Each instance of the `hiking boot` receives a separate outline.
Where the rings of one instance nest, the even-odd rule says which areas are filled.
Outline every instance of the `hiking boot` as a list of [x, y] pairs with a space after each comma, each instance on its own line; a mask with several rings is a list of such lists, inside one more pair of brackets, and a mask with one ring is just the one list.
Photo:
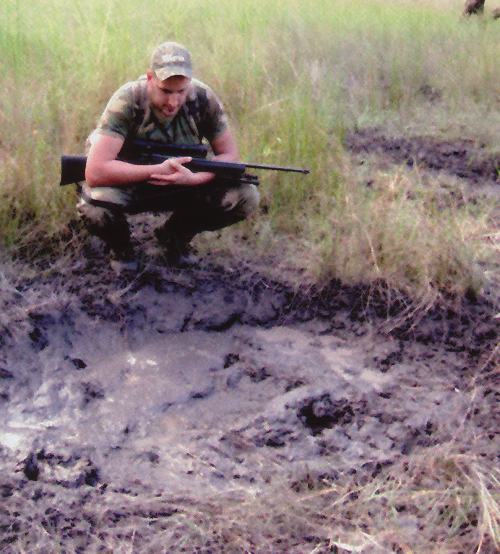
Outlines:
[[111, 250], [110, 257], [110, 266], [117, 276], [129, 273], [135, 273], [138, 268], [138, 263], [134, 256], [132, 249], [116, 251], [118, 250]]
[[191, 237], [169, 234], [162, 228], [155, 230], [155, 234], [161, 249], [165, 261], [168, 265], [176, 267], [184, 267], [195, 264], [198, 260], [194, 254], [194, 250], [190, 243]]
[[162, 246], [164, 259], [169, 266], [176, 267], [187, 267], [196, 264], [199, 259], [195, 256], [193, 247], [187, 242], [173, 240], [167, 247]]
[[182, 251], [170, 251], [166, 257], [167, 264], [173, 267], [179, 267], [179, 268], [192, 266], [197, 264], [199, 260], [197, 256], [194, 253], [192, 247], [188, 246], [187, 249], [183, 249]]

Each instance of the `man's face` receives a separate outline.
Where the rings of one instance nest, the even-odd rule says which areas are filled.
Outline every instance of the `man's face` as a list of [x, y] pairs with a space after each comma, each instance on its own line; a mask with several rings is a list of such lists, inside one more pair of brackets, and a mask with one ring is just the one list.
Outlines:
[[182, 76], [173, 76], [161, 82], [152, 72], [147, 72], [147, 89], [150, 102], [152, 106], [162, 113], [163, 116], [170, 118], [174, 117], [185, 102], [190, 86], [191, 81], [188, 77]]

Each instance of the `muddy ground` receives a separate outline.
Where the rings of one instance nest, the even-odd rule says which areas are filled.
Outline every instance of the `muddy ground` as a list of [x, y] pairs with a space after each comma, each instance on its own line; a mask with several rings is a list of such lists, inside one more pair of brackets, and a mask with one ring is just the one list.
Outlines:
[[[135, 239], [143, 248], [139, 272], [118, 278], [110, 271], [99, 241], [88, 240], [81, 251], [67, 254], [66, 261], [27, 277], [16, 276], [6, 264], [0, 275], [0, 467], [0, 551], [9, 552], [354, 552], [333, 544], [353, 523], [303, 512], [303, 494], [349, 477], [358, 485], [378, 476], [388, 468], [444, 444], [454, 443], [460, 452], [474, 451], [493, 461], [498, 452], [494, 346], [498, 337], [497, 300], [494, 293], [427, 312], [417, 323], [398, 317], [403, 307], [371, 292], [334, 283], [320, 292], [311, 287], [297, 290], [262, 276], [253, 267], [233, 261], [223, 266], [206, 257], [190, 268], [166, 268], [155, 255], [150, 237], [155, 216], [135, 218]], [[451, 172], [473, 185], [483, 179], [493, 185], [497, 177], [488, 158], [459, 170], [457, 156], [431, 149], [436, 159], [453, 159], [453, 163], [431, 169]], [[402, 510], [398, 521], [409, 545], [417, 544], [424, 523]], [[380, 147], [399, 163], [421, 143], [399, 141], [400, 148]], [[389, 539], [357, 551], [368, 552], [403, 552]], [[367, 147], [363, 133], [350, 137], [348, 145], [360, 154]], [[463, 529], [463, 553], [474, 530], [473, 520]], [[493, 552], [493, 544], [485, 542], [483, 552]], [[425, 147], [419, 161], [427, 164]]]
[[363, 161], [363, 155], [375, 155], [382, 161], [387, 161], [398, 164], [405, 164], [411, 167], [417, 166], [424, 170], [446, 173], [464, 180], [470, 185], [480, 187], [495, 184], [500, 185], [500, 154], [489, 152], [486, 144], [467, 138], [456, 140], [443, 140], [430, 136], [396, 137], [387, 136], [381, 128], [366, 128], [348, 133], [345, 140], [345, 145], [348, 150], [357, 155], [361, 155], [360, 160]]

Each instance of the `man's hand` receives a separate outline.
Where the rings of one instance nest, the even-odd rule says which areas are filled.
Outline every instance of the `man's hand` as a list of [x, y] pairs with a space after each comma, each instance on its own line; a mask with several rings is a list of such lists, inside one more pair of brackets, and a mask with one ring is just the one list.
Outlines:
[[155, 171], [151, 175], [148, 183], [159, 186], [177, 185], [182, 186], [197, 186], [205, 184], [212, 181], [216, 174], [209, 172], [192, 172], [182, 164], [187, 163], [193, 159], [190, 157], [180, 157], [178, 158], [169, 158], [156, 167], [163, 168], [162, 172]]
[[170, 158], [159, 164], [154, 173], [153, 172], [147, 183], [160, 186], [173, 185], [183, 185], [187, 186], [201, 184], [198, 176], [183, 165], [191, 161], [192, 157], [181, 157], [177, 158]]

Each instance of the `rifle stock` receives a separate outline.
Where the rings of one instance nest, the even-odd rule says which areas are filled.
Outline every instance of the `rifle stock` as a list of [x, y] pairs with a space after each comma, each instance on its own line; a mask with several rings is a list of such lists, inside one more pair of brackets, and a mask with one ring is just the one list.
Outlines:
[[85, 180], [86, 156], [64, 155], [61, 158], [61, 176], [60, 185], [76, 184]]

